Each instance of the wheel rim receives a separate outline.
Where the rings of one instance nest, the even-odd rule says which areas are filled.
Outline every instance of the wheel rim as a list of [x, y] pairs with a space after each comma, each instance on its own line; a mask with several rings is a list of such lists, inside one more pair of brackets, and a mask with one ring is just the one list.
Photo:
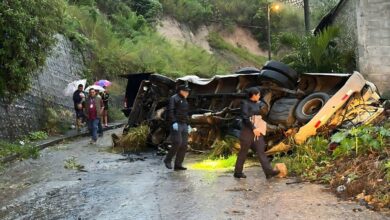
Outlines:
[[303, 115], [307, 116], [311, 116], [315, 114], [320, 111], [320, 109], [324, 106], [324, 102], [323, 100], [319, 98], [316, 98], [309, 101], [303, 106], [302, 111]]

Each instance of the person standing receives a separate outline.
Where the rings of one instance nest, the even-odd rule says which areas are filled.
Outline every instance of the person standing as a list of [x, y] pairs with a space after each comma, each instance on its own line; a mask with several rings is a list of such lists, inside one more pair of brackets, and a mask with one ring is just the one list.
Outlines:
[[174, 156], [175, 156], [174, 169], [175, 171], [184, 170], [188, 169], [182, 166], [184, 160], [185, 154], [187, 150], [188, 138], [188, 134], [191, 130], [191, 128], [188, 124], [189, 120], [188, 114], [189, 106], [187, 100], [190, 90], [188, 86], [184, 85], [180, 85], [178, 88], [178, 93], [172, 96], [169, 101], [168, 112], [169, 121], [171, 124], [170, 132], [171, 136], [172, 146], [163, 162], [168, 169], [172, 169], [172, 165], [171, 163]]
[[101, 97], [97, 95], [97, 93], [95, 89], [91, 88], [89, 91], [89, 96], [86, 101], [86, 113], [88, 120], [88, 126], [90, 131], [91, 137], [92, 138], [90, 144], [95, 144], [97, 141], [98, 125], [100, 121], [101, 116], [104, 109], [103, 103]]
[[76, 125], [77, 131], [80, 131], [81, 127], [82, 124], [85, 119], [85, 117], [83, 109], [83, 103], [85, 100], [85, 95], [83, 91], [83, 85], [79, 83], [78, 88], [73, 94], [73, 99], [76, 116]]
[[103, 117], [102, 115], [103, 119], [103, 123], [104, 127], [108, 127], [108, 110], [109, 106], [108, 108], [109, 99], [110, 97], [109, 92], [106, 86], [102, 87], [106, 90], [102, 93], [102, 98], [104, 106]]
[[241, 104], [241, 111], [242, 127], [240, 135], [240, 150], [238, 154], [234, 172], [234, 178], [246, 178], [246, 176], [243, 172], [243, 168], [248, 152], [249, 148], [256, 152], [261, 164], [263, 170], [265, 174], [267, 179], [271, 178], [279, 174], [279, 170], [275, 170], [273, 169], [269, 160], [265, 153], [265, 143], [264, 138], [261, 133], [261, 129], [255, 127], [254, 123], [251, 121], [251, 117], [255, 115], [260, 115], [262, 107], [262, 102], [260, 102], [260, 91], [256, 88], [250, 88], [248, 91], [248, 100], [243, 100]]

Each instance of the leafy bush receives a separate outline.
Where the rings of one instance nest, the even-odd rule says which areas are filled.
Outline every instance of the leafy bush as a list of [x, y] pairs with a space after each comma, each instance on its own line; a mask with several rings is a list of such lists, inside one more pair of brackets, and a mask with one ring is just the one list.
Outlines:
[[198, 0], [159, 0], [162, 4], [164, 13], [172, 16], [180, 22], [186, 23], [195, 29], [202, 24], [207, 24], [210, 20], [212, 13], [212, 7], [208, 1]]
[[54, 34], [58, 33], [62, 25], [63, 11], [64, 7], [62, 0], [14, 0], [10, 1], [2, 1], [0, 4], [0, 91], [0, 97], [4, 97], [10, 102], [28, 90], [31, 82], [31, 78], [39, 67], [43, 65], [50, 50], [55, 41]]
[[12, 143], [1, 140], [0, 141], [0, 157], [3, 158], [9, 156], [11, 156], [17, 154], [20, 158], [24, 159], [31, 158], [37, 158], [39, 155], [39, 148], [35, 146], [31, 145], [21, 142], [20, 144]]
[[353, 52], [349, 51], [340, 51], [337, 45], [337, 37], [339, 37], [340, 29], [337, 27], [329, 27], [318, 35], [314, 36], [295, 37], [291, 36], [284, 38], [291, 45], [285, 45], [291, 47], [292, 51], [284, 57], [282, 58], [282, 62], [286, 63], [299, 72], [348, 72], [347, 68], [353, 56]]
[[359, 127], [355, 127], [347, 130], [343, 130], [337, 133], [332, 136], [331, 141], [335, 143], [339, 143], [339, 146], [334, 150], [333, 155], [335, 158], [339, 157], [352, 155], [357, 156], [366, 154], [366, 153], [375, 151], [380, 152], [384, 150], [387, 146], [390, 140], [390, 130], [386, 128], [382, 127], [364, 126]]
[[31, 132], [27, 137], [29, 141], [36, 141], [43, 140], [48, 138], [48, 134], [44, 131], [37, 131], [35, 132]]

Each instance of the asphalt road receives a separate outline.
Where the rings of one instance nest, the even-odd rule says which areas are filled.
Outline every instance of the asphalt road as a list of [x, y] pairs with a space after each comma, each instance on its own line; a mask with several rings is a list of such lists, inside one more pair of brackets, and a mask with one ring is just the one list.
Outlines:
[[[151, 152], [132, 156], [128, 159], [121, 155], [110, 153], [106, 150], [111, 144], [110, 133], [114, 132], [121, 133], [120, 128], [106, 133], [104, 138], [98, 141], [98, 146], [88, 145], [88, 137], [48, 148], [42, 151], [40, 159], [16, 162], [1, 172], [0, 178], [0, 219], [168, 219], [193, 219], [197, 220], [218, 219], [351, 219], [390, 219], [389, 215], [370, 211], [354, 202], [340, 201], [333, 195], [327, 192], [323, 186], [308, 183], [287, 185], [288, 180], [282, 179], [266, 180], [259, 166], [246, 169], [247, 179], [243, 180], [234, 179], [231, 173], [220, 171], [210, 171], [188, 170], [180, 173], [168, 170], [163, 166], [162, 159]], [[84, 172], [64, 168], [65, 161], [73, 157], [74, 161], [84, 166]], [[192, 154], [185, 163], [193, 163], [200, 158]]]

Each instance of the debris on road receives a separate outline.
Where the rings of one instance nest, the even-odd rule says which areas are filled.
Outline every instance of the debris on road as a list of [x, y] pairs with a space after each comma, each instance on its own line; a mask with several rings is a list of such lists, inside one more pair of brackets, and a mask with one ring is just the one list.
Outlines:
[[76, 157], [72, 157], [70, 158], [66, 160], [65, 159], [65, 163], [64, 168], [66, 169], [70, 169], [84, 172], [88, 172], [84, 169], [85, 167], [85, 166], [80, 164], [80, 163], [77, 162]]

